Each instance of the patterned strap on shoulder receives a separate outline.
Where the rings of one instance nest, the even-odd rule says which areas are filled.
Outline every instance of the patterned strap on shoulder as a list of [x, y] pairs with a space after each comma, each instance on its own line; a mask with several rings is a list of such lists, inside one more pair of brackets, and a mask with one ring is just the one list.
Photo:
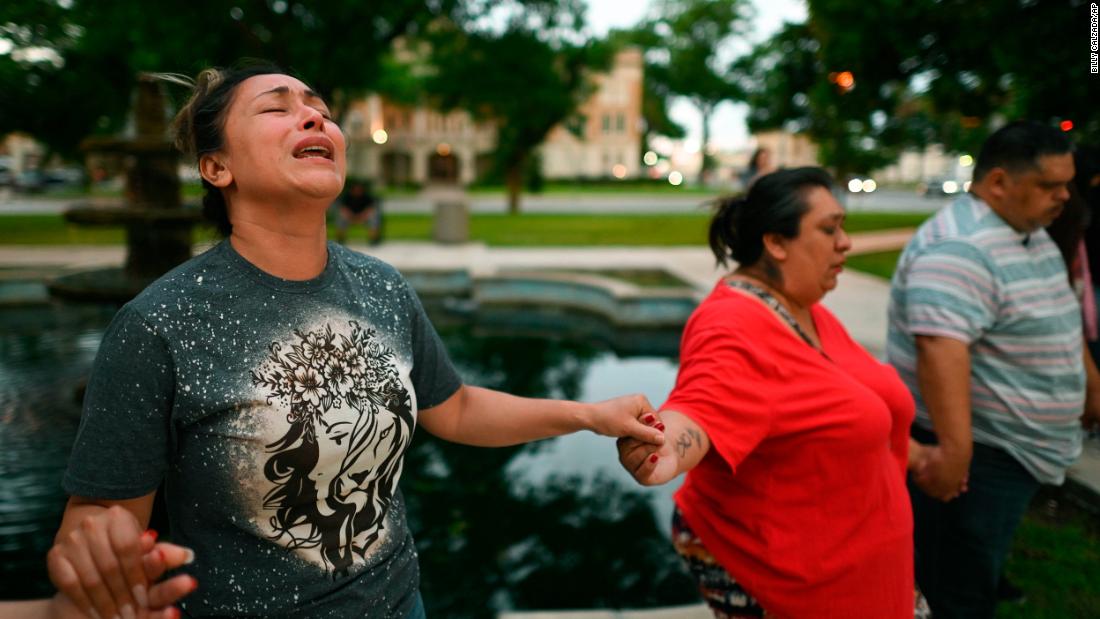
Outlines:
[[771, 308], [811, 347], [825, 355], [824, 351], [817, 347], [786, 308], [769, 292], [763, 288], [751, 282], [743, 280], [727, 280], [727, 285], [733, 288], [740, 289], [755, 295]]

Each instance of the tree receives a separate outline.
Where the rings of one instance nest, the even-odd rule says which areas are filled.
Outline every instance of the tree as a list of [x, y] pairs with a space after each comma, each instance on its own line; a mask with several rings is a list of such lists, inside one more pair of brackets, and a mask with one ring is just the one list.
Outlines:
[[786, 24], [771, 39], [759, 45], [748, 55], [737, 60], [737, 73], [743, 76], [749, 107], [748, 125], [751, 131], [778, 129], [807, 134], [819, 147], [819, 159], [822, 164], [833, 168], [838, 178], [842, 180], [852, 173], [865, 173], [888, 164], [896, 158], [901, 146], [928, 139], [919, 129], [926, 126], [926, 118], [920, 107], [911, 104], [912, 94], [904, 88], [875, 88], [870, 79], [842, 64], [829, 65], [822, 53], [822, 44], [810, 24]]
[[743, 99], [743, 92], [738, 82], [720, 59], [718, 50], [735, 36], [742, 33], [750, 13], [749, 4], [741, 0], [658, 0], [653, 9], [653, 13], [640, 28], [642, 41], [647, 49], [646, 75], [655, 93], [667, 93], [685, 97], [698, 109], [702, 120], [702, 143], [703, 163], [700, 173], [701, 182], [714, 163], [707, 152], [710, 135], [709, 120], [716, 106], [724, 101]]
[[418, 0], [294, 2], [283, 0], [242, 0], [229, 4], [213, 0], [164, 0], [153, 5], [139, 1], [51, 0], [6, 0], [0, 9], [0, 38], [11, 42], [12, 50], [0, 58], [0, 133], [18, 130], [30, 133], [54, 150], [73, 156], [81, 139], [91, 133], [117, 132], [124, 122], [137, 71], [169, 71], [193, 75], [203, 67], [229, 64], [241, 57], [261, 57], [272, 61], [299, 75], [339, 110], [350, 97], [372, 88], [379, 75], [379, 62], [395, 38], [419, 31], [434, 19], [459, 11], [461, 0]]
[[[1100, 128], [1100, 112], [1089, 98], [1082, 59], [1073, 57], [1077, 51], [1070, 45], [1027, 45], [1020, 42], [1059, 40], [1076, 33], [1084, 38], [1083, 15], [1074, 16], [1073, 8], [1085, 9], [1082, 0], [1057, 0], [1023, 3], [1007, 0], [976, 4], [957, 0], [868, 3], [851, 0], [809, 0], [810, 18], [806, 24], [790, 24], [739, 61], [734, 73], [743, 75], [750, 106], [749, 125], [752, 130], [779, 128], [805, 132], [819, 144], [821, 162], [834, 168], [841, 179], [851, 172], [865, 172], [892, 162], [902, 148], [939, 143], [954, 151], [975, 151], [991, 130], [1007, 119], [1026, 117], [1048, 122], [1071, 119], [1084, 135], [1095, 135]], [[842, 85], [838, 76], [847, 73]]]
[[[1032, 1], [1004, 0], [976, 3], [959, 0], [915, 0], [907, 2], [864, 3], [853, 0], [809, 0], [810, 25], [821, 46], [821, 57], [827, 66], [844, 66], [877, 91], [910, 92], [920, 103], [932, 139], [946, 144], [951, 150], [975, 150], [989, 132], [1008, 119], [1029, 118], [1045, 122], [1072, 120], [1082, 135], [1096, 135], [1100, 128], [1100, 111], [1090, 97], [1084, 45], [1087, 40], [1088, 3], [1083, 0], [1056, 0]], [[892, 110], [914, 107], [904, 99], [897, 101]]]
[[427, 90], [442, 109], [464, 108], [478, 119], [494, 122], [498, 131], [494, 162], [505, 178], [510, 213], [518, 213], [524, 176], [535, 151], [553, 127], [568, 119], [593, 91], [592, 73], [607, 66], [610, 56], [608, 46], [577, 35], [583, 29], [583, 6], [580, 0], [545, 0], [514, 6], [515, 10], [502, 29], [460, 28], [456, 23], [438, 23], [428, 35], [435, 74], [427, 80]]

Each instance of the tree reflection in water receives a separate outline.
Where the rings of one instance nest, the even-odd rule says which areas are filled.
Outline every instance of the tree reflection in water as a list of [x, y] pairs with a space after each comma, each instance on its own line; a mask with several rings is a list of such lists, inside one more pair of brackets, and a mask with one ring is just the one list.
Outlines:
[[[546, 442], [511, 448], [485, 449], [450, 444], [420, 432], [409, 453], [402, 484], [409, 507], [410, 522], [420, 553], [423, 592], [429, 614], [444, 617], [490, 617], [502, 609], [628, 608], [687, 603], [698, 599], [693, 584], [670, 547], [664, 522], [656, 522], [649, 495], [599, 475], [593, 478], [555, 477], [536, 486], [509, 478], [509, 463], [519, 455], [539, 450]], [[593, 339], [552, 338], [479, 333], [469, 326], [440, 326], [448, 350], [466, 381], [524, 396], [576, 399], [591, 360], [608, 352], [608, 346]]]

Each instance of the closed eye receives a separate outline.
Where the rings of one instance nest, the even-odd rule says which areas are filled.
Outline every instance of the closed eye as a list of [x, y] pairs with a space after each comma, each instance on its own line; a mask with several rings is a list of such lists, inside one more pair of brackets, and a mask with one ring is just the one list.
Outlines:
[[286, 111], [285, 109], [281, 108], [268, 108], [270, 109], [265, 109], [260, 113], [285, 113]]

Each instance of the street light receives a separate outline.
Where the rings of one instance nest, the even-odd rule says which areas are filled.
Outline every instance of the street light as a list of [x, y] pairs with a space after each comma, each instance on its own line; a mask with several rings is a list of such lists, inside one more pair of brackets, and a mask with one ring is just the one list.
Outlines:
[[830, 82], [836, 84], [843, 94], [853, 90], [855, 82], [853, 73], [849, 71], [843, 71], [841, 72], [833, 72], [829, 73], [828, 78]]

